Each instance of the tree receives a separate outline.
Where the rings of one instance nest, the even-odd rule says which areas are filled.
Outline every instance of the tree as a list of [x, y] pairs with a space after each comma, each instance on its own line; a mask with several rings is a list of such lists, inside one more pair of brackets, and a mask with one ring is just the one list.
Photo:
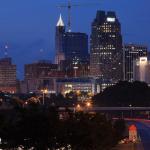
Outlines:
[[[123, 128], [116, 130], [121, 127], [117, 125], [119, 124], [112, 125], [111, 121], [107, 120], [106, 117], [100, 114], [92, 114], [80, 112], [81, 113], [74, 113], [66, 110], [65, 114], [68, 116], [63, 119], [60, 119], [58, 110], [54, 107], [46, 108], [36, 104], [26, 108], [21, 108], [13, 109], [10, 116], [10, 112], [4, 115], [0, 116], [0, 136], [7, 144], [3, 145], [3, 148], [11, 149], [16, 148], [21, 144], [26, 149], [33, 147], [37, 150], [47, 150], [48, 148], [52, 149], [65, 148], [65, 150], [69, 150], [70, 147], [73, 150], [109, 150], [117, 141], [117, 140], [121, 138], [121, 132], [115, 132], [123, 130]], [[115, 139], [116, 136], [120, 138]]]
[[150, 106], [150, 89], [146, 83], [142, 82], [136, 81], [132, 83], [125, 81], [121, 81], [115, 85], [112, 86], [107, 88], [102, 92], [93, 97], [94, 103], [99, 106], [117, 106], [121, 107], [123, 106], [127, 107], [131, 104], [133, 106]]

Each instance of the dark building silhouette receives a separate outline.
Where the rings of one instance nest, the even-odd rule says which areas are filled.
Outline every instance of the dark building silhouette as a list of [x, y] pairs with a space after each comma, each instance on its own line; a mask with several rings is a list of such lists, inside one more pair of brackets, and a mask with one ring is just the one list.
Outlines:
[[148, 48], [146, 46], [135, 44], [126, 44], [124, 47], [124, 63], [125, 61], [124, 66], [124, 79], [128, 81], [133, 81], [134, 79], [134, 74], [133, 76], [134, 72], [133, 74], [134, 70], [134, 61], [138, 60], [141, 57], [147, 57], [148, 55]]
[[66, 74], [66, 76], [70, 76], [74, 77], [79, 76], [87, 76], [87, 75], [89, 72], [89, 63], [88, 44], [88, 35], [84, 33], [76, 32], [66, 32], [65, 29], [65, 25], [62, 19], [61, 14], [60, 16], [56, 26], [55, 43], [55, 54], [56, 52], [55, 59], [55, 63], [58, 64], [60, 70], [64, 71]]
[[54, 91], [55, 87], [55, 79], [60, 78], [64, 78], [65, 76], [64, 72], [58, 70], [58, 66], [57, 64], [53, 64], [49, 61], [46, 60], [42, 60], [34, 63], [28, 64], [25, 65], [25, 81], [27, 90], [25, 91], [30, 92], [38, 92], [45, 88], [49, 90], [50, 91]]
[[84, 33], [74, 32], [65, 32], [65, 34], [63, 36], [63, 49], [65, 56], [66, 60], [68, 60], [73, 63], [79, 63], [83, 60], [88, 56], [88, 35]]
[[122, 43], [121, 26], [119, 21], [117, 17], [116, 16], [115, 12], [114, 12], [97, 11], [97, 13], [96, 17], [92, 23], [91, 35], [90, 48], [90, 72], [92, 77], [96, 77], [104, 79], [110, 80], [113, 82], [115, 82], [119, 80], [122, 80], [123, 76], [123, 61], [122, 57], [123, 57]]

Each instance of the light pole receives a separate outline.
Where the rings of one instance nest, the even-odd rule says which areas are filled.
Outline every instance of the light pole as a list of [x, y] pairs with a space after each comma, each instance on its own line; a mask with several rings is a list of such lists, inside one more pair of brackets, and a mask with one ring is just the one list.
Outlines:
[[86, 105], [86, 110], [89, 111], [89, 108], [93, 107], [92, 106], [91, 102], [87, 102]]
[[42, 91], [41, 89], [42, 95], [42, 103], [44, 106], [45, 102], [45, 94], [47, 94], [48, 90], [47, 89], [43, 89]]
[[132, 119], [133, 114], [132, 116], [132, 105], [131, 104], [129, 105], [130, 109], [130, 116]]
[[148, 119], [150, 119], [150, 112], [148, 110]]
[[121, 115], [121, 119], [124, 119], [124, 114], [122, 110]]

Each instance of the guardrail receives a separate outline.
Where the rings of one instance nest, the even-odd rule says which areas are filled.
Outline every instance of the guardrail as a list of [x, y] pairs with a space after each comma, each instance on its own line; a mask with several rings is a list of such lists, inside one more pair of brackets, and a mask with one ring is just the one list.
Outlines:
[[[81, 109], [88, 111], [115, 111], [119, 110], [121, 111], [125, 111], [134, 110], [132, 111], [137, 110], [150, 111], [150, 107], [90, 107], [88, 108], [84, 107]], [[59, 107], [59, 110], [62, 111], [66, 110], [66, 108], [64, 107]], [[69, 110], [76, 110], [76, 107], [68, 107]]]

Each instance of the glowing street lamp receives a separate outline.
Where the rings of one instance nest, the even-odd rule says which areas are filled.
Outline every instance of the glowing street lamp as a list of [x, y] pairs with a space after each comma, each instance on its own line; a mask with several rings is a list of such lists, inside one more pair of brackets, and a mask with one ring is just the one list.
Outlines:
[[133, 117], [132, 110], [132, 105], [131, 104], [129, 105], [130, 109], [130, 117], [132, 118]]
[[91, 102], [86, 102], [86, 109], [88, 112], [89, 108], [93, 107], [92, 106]]
[[86, 105], [87, 107], [91, 107], [91, 103], [89, 102], [87, 102]]
[[78, 104], [77, 107], [78, 109], [81, 108], [80, 104]]
[[45, 97], [44, 99], [45, 95], [46, 93], [47, 95], [48, 91], [47, 89], [43, 89], [41, 90], [42, 94], [42, 99], [43, 101], [42, 102], [44, 106], [45, 102]]

